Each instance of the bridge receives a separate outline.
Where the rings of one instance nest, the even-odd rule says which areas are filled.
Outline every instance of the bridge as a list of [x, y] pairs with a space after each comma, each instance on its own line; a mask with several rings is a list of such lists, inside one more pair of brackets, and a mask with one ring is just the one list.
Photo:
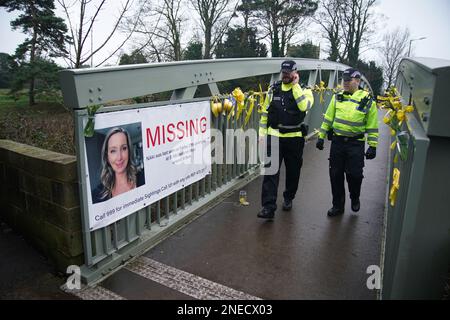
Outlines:
[[[222, 161], [212, 163], [210, 172], [153, 202], [149, 200], [132, 213], [105, 225], [93, 226], [91, 188], [87, 178], [94, 179], [86, 130], [89, 121], [95, 121], [96, 130], [115, 114], [126, 116], [130, 112], [142, 112], [152, 109], [162, 113], [167, 106], [178, 107], [209, 103], [212, 96], [223, 97], [219, 89], [221, 82], [251, 77], [265, 77], [272, 82], [278, 79], [282, 58], [249, 58], [163, 63], [61, 71], [61, 82], [65, 105], [73, 109], [75, 119], [80, 202], [82, 216], [84, 264], [81, 268], [82, 290], [63, 289], [82, 299], [375, 299], [440, 298], [443, 294], [450, 264], [450, 215], [445, 200], [449, 198], [450, 182], [450, 132], [446, 123], [450, 116], [449, 102], [450, 61], [421, 58], [402, 60], [397, 79], [397, 87], [402, 103], [415, 108], [401, 124], [402, 141], [382, 122], [385, 111], [379, 110], [380, 135], [377, 159], [365, 163], [360, 212], [353, 213], [348, 204], [342, 217], [328, 218], [326, 213], [332, 203], [328, 172], [328, 154], [330, 145], [327, 141], [323, 153], [315, 149], [316, 131], [335, 89], [340, 85], [341, 73], [349, 66], [329, 61], [310, 59], [296, 59], [302, 84], [314, 89], [315, 103], [305, 119], [311, 129], [306, 141], [299, 190], [291, 212], [276, 211], [274, 222], [255, 218], [260, 208], [261, 177], [259, 163], [251, 162], [251, 138], [233, 135], [236, 129], [257, 130], [259, 119], [257, 105], [263, 93], [252, 93], [256, 99], [253, 111], [246, 104], [242, 118], [229, 113], [210, 114], [211, 128], [221, 133], [212, 140], [223, 146]], [[170, 100], [123, 105], [123, 99], [171, 91]], [[236, 152], [240, 145], [247, 147], [243, 162]], [[406, 151], [407, 157], [398, 159], [395, 147]], [[371, 92], [370, 84], [364, 77], [362, 86]], [[241, 190], [246, 191], [246, 203], [240, 201]], [[392, 200], [393, 185], [398, 189], [396, 198]], [[401, 173], [398, 181], [393, 174], [395, 168]], [[282, 169], [280, 187], [284, 187], [284, 173]]]

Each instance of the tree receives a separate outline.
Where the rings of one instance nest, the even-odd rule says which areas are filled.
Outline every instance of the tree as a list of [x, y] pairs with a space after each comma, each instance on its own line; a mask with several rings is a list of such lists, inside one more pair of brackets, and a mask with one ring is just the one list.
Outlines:
[[0, 88], [10, 88], [11, 84], [12, 78], [11, 66], [10, 66], [12, 58], [9, 54], [5, 53], [0, 53]]
[[163, 6], [158, 9], [158, 12], [162, 14], [166, 21], [165, 28], [163, 28], [158, 32], [158, 36], [163, 38], [170, 44], [171, 48], [171, 60], [176, 61], [180, 61], [182, 58], [181, 37], [181, 33], [182, 21], [184, 20], [181, 16], [180, 9], [183, 3], [181, 0], [163, 0]]
[[124, 29], [130, 32], [134, 30], [135, 35], [134, 40], [139, 51], [145, 52], [145, 55], [151, 60], [160, 62], [163, 61], [178, 61], [182, 59], [182, 30], [185, 26], [186, 19], [184, 15], [185, 0], [158, 0], [156, 3], [145, 0], [140, 0], [141, 9], [133, 20], [127, 19], [124, 25]]
[[245, 13], [250, 10], [252, 18], [256, 20], [256, 24], [262, 29], [262, 38], [269, 36], [271, 45], [272, 57], [284, 56], [288, 45], [292, 38], [301, 28], [300, 26], [304, 23], [304, 18], [308, 16], [312, 16], [318, 7], [318, 2], [313, 0], [244, 0], [243, 4], [239, 9]]
[[300, 45], [288, 46], [287, 51], [287, 56], [292, 57], [306, 58], [319, 59], [320, 53], [320, 47], [315, 45], [310, 41], [308, 41]]
[[15, 75], [10, 83], [11, 93], [14, 94], [22, 90], [30, 81], [30, 74], [34, 74], [33, 80], [35, 84], [33, 93], [36, 97], [41, 93], [46, 93], [46, 97], [50, 93], [54, 94], [55, 91], [60, 89], [58, 73], [61, 69], [58, 65], [49, 59], [41, 57], [36, 57], [33, 64], [16, 60], [11, 63], [11, 72]]
[[202, 53], [203, 43], [198, 40], [192, 39], [187, 46], [183, 52], [183, 60], [201, 60], [202, 58]]
[[356, 67], [366, 78], [369, 82], [371, 86], [375, 96], [380, 94], [383, 83], [383, 71], [381, 67], [376, 65], [375, 61], [371, 61], [367, 63], [363, 61], [359, 60], [355, 65], [355, 69]]
[[322, 28], [324, 32], [323, 36], [329, 41], [330, 47], [329, 54], [330, 60], [343, 62], [354, 66], [358, 61], [362, 48], [368, 44], [371, 36], [373, 34], [372, 29], [375, 24], [373, 10], [377, 0], [324, 0], [317, 16], [316, 21]]
[[[67, 55], [65, 47], [67, 43], [70, 43], [70, 37], [66, 36], [67, 31], [67, 27], [62, 19], [55, 16], [54, 11], [54, 0], [37, 0], [31, 1], [9, 0], [1, 0], [0, 6], [5, 7], [8, 12], [16, 11], [22, 11], [17, 19], [11, 21], [11, 25], [14, 30], [20, 28], [23, 32], [29, 36], [23, 43], [18, 46], [15, 52], [14, 57], [17, 67], [24, 68], [21, 73], [25, 78], [18, 82], [22, 83], [25, 79], [29, 84], [29, 105], [35, 104], [35, 79], [43, 71], [39, 68], [43, 65], [38, 62], [45, 58], [45, 54], [51, 57], [63, 57]], [[19, 72], [16, 68], [15, 72]]]
[[350, 0], [349, 5], [344, 11], [343, 20], [344, 26], [348, 26], [344, 34], [345, 46], [345, 51], [347, 55], [346, 61], [351, 65], [355, 65], [358, 61], [361, 47], [363, 42], [367, 40], [367, 37], [370, 33], [371, 22], [373, 15], [371, 10], [372, 10], [377, 0]]
[[204, 36], [204, 51], [203, 58], [208, 59], [212, 58], [212, 54], [216, 46], [224, 34], [236, 10], [238, 1], [231, 11], [230, 8], [234, 0], [190, 0], [194, 7], [200, 18], [201, 26]]
[[229, 28], [227, 32], [227, 36], [225, 41], [223, 43], [221, 42], [217, 45], [216, 54], [216, 58], [230, 58], [253, 57], [267, 57], [267, 50], [266, 46], [258, 41], [256, 37], [256, 28], [235, 27], [237, 28]]
[[129, 55], [125, 53], [120, 58], [119, 66], [120, 65], [139, 64], [146, 63], [148, 62], [146, 58], [140, 51], [136, 50], [135, 50]]
[[[64, 11], [70, 28], [71, 35], [74, 40], [69, 49], [70, 54], [68, 58], [68, 65], [72, 68], [79, 68], [91, 60], [91, 67], [95, 67], [92, 62], [95, 54], [104, 49], [107, 44], [111, 42], [122, 21], [126, 18], [126, 15], [132, 6], [134, 0], [126, 0], [119, 13], [119, 17], [111, 22], [112, 28], [108, 35], [105, 39], [96, 39], [94, 48], [92, 41], [95, 23], [99, 17], [100, 12], [105, 6], [107, 0], [75, 0], [72, 4], [68, 4], [65, 0], [57, 0]], [[133, 27], [123, 41], [119, 41], [112, 53], [95, 66], [100, 66], [112, 57], [118, 51], [119, 51], [130, 38], [134, 31]], [[75, 5], [79, 6], [78, 14], [72, 12], [71, 10]], [[85, 49], [89, 39], [89, 35], [91, 38], [91, 46], [90, 50]], [[88, 17], [88, 12], [92, 12], [92, 16]], [[78, 21], [79, 24], [74, 24], [74, 21]], [[137, 9], [139, 13], [140, 8]]]
[[[266, 57], [268, 52], [266, 45], [259, 42], [256, 36], [256, 28], [234, 27], [236, 28], [228, 28], [226, 35], [226, 39], [223, 43], [219, 43], [216, 50], [216, 58], [231, 58], [254, 57]], [[231, 92], [234, 88], [239, 87], [245, 91], [257, 89], [257, 85], [262, 82], [261, 77], [245, 77], [247, 78], [236, 79], [220, 82], [218, 85], [220, 92]]]
[[326, 0], [321, 3], [322, 4], [314, 20], [320, 25], [323, 31], [323, 37], [329, 41], [329, 55], [328, 59], [332, 61], [337, 61], [341, 58], [340, 54], [342, 30], [341, 25], [341, 13], [343, 9], [344, 1], [340, 0]]
[[403, 29], [397, 28], [391, 32], [386, 33], [383, 37], [383, 42], [381, 47], [379, 50], [382, 57], [385, 83], [386, 83], [388, 88], [393, 84], [398, 71], [398, 67], [400, 63], [402, 57], [407, 56], [408, 45], [410, 37], [410, 33], [407, 28]]

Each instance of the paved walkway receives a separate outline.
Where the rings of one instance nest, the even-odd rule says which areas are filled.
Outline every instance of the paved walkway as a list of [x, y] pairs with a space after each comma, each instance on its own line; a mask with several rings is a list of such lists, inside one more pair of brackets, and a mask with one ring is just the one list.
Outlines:
[[[315, 149], [315, 139], [305, 145], [304, 162], [298, 194], [291, 212], [281, 212], [281, 196], [284, 185], [284, 169], [280, 183], [278, 209], [273, 222], [258, 219], [256, 215], [260, 208], [261, 176], [245, 187], [250, 205], [245, 207], [238, 204], [238, 192], [234, 193], [211, 210], [153, 248], [144, 255], [111, 276], [97, 286], [85, 292], [81, 298], [88, 299], [352, 299], [376, 299], [376, 292], [366, 289], [367, 266], [380, 264], [381, 238], [387, 182], [388, 128], [380, 122], [380, 143], [376, 160], [366, 161], [361, 199], [361, 210], [357, 213], [351, 212], [349, 199], [344, 216], [329, 218], [325, 215], [331, 204], [331, 190], [328, 174], [329, 141], [325, 145], [325, 150], [321, 152]], [[63, 280], [52, 275], [50, 266], [17, 236], [3, 230], [0, 234], [0, 298], [23, 299], [58, 299], [75, 298], [58, 290]]]
[[76, 297], [62, 292], [59, 288], [64, 281], [64, 277], [56, 275], [54, 269], [49, 261], [29, 245], [21, 236], [17, 234], [5, 224], [0, 221], [0, 300], [23, 299], [43, 299], [47, 300], [54, 299], [76, 299]]
[[[368, 277], [367, 266], [380, 264], [381, 238], [387, 182], [386, 178], [389, 137], [387, 127], [380, 124], [380, 145], [376, 159], [366, 163], [361, 199], [361, 210], [357, 213], [352, 213], [348, 199], [345, 215], [329, 219], [326, 215], [331, 203], [331, 188], [329, 183], [328, 168], [329, 142], [322, 153], [315, 148], [315, 139], [305, 146], [304, 164], [298, 193], [292, 212], [282, 212], [281, 199], [273, 222], [257, 219], [256, 215], [260, 207], [261, 176], [246, 187], [250, 207], [238, 206], [238, 192], [234, 193], [223, 202], [152, 249], [134, 263], [116, 273], [100, 285], [125, 299], [177, 299], [226, 297], [227, 292], [235, 297], [244, 294], [247, 298], [276, 299], [375, 299], [377, 293], [368, 289], [366, 283]], [[284, 186], [284, 170], [279, 191], [280, 196]], [[205, 285], [196, 285], [207, 281]]]

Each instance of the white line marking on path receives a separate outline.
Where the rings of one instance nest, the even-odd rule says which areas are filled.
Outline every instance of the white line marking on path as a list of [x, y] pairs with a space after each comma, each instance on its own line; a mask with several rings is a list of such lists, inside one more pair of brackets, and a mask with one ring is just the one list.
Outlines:
[[236, 290], [195, 275], [172, 267], [161, 263], [146, 257], [142, 256], [137, 259], [126, 266], [126, 269], [146, 278], [200, 300], [262, 300], [259, 298]]

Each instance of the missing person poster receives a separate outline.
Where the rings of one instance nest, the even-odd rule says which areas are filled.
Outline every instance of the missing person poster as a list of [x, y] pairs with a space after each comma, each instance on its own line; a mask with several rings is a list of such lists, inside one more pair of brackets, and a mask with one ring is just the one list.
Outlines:
[[177, 191], [203, 178], [211, 172], [210, 119], [209, 101], [153, 107], [97, 114], [95, 118], [94, 136], [85, 138], [85, 163], [87, 175], [86, 187], [87, 193], [90, 231], [104, 227]]

